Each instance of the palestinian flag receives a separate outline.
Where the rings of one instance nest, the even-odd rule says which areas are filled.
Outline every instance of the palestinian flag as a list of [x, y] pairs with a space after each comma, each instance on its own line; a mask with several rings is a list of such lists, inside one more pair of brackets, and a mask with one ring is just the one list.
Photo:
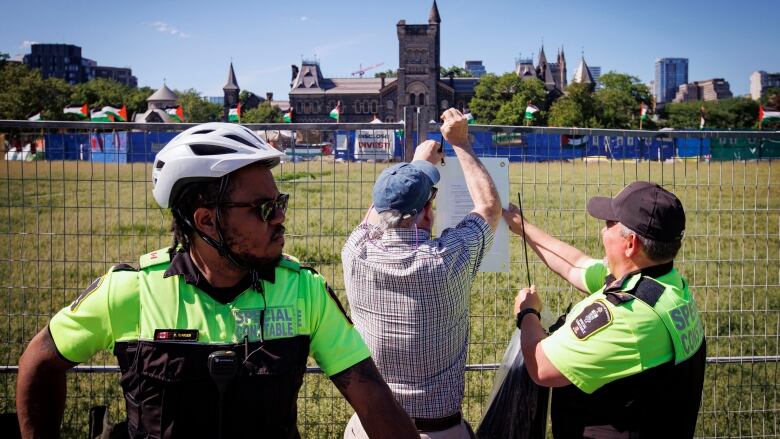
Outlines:
[[39, 113], [34, 114], [26, 119], [29, 121], [41, 121], [42, 119], [41, 112], [37, 112]]
[[538, 112], [539, 110], [537, 107], [531, 104], [528, 104], [528, 105], [525, 112], [525, 119], [529, 120], [533, 120], [535, 118], [534, 114]]
[[772, 122], [780, 122], [780, 111], [770, 110], [771, 111], [766, 111], [763, 106], [760, 106], [759, 115], [759, 122], [765, 122], [763, 121]]
[[336, 122], [338, 122], [340, 118], [341, 108], [340, 100], [334, 109], [333, 108], [329, 114], [329, 117], [336, 120]]
[[168, 108], [165, 110], [169, 117], [174, 120], [180, 122], [182, 122], [184, 118], [183, 111], [181, 105], [178, 105], [180, 106]]
[[284, 113], [283, 117], [283, 121], [286, 123], [292, 123], [293, 114], [293, 110], [291, 109], [286, 113]]
[[232, 108], [229, 110], [228, 117], [228, 121], [231, 122], [239, 122], [240, 124], [241, 112], [241, 105], [239, 101], [236, 108]]
[[126, 106], [123, 104], [121, 108], [117, 108], [109, 106], [102, 107], [102, 111], [113, 116], [115, 121], [126, 122], [127, 120], [127, 113]]
[[648, 112], [648, 107], [646, 104], [642, 103], [640, 105], [640, 120], [644, 120], [643, 121], [647, 120], [648, 116], [647, 114]]
[[89, 109], [86, 103], [81, 106], [70, 106], [63, 109], [63, 114], [74, 114], [78, 116], [83, 119], [86, 119], [89, 115]]
[[468, 125], [472, 125], [476, 123], [476, 122], [473, 116], [470, 112], [466, 112], [464, 115], [465, 119], [466, 117], [467, 123]]
[[92, 111], [91, 113], [90, 120], [93, 122], [114, 122], [114, 116], [102, 110], [98, 111]]

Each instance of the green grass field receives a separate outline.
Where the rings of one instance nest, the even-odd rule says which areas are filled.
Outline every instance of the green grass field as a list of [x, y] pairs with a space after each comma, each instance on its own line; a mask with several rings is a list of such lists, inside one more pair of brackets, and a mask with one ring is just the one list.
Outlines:
[[[688, 216], [686, 236], [677, 264], [689, 281], [705, 320], [709, 357], [772, 356], [780, 355], [780, 182], [777, 165], [770, 162], [711, 162], [687, 161], [672, 163], [622, 161], [581, 161], [510, 165], [511, 194], [522, 190], [524, 210], [530, 219], [554, 235], [600, 258], [599, 222], [585, 215], [585, 201], [593, 195], [613, 195], [631, 180], [648, 179], [661, 183], [681, 197]], [[169, 215], [158, 208], [151, 196], [150, 164], [109, 164], [43, 161], [26, 163], [5, 162], [0, 170], [0, 363], [15, 366], [26, 342], [45, 325], [52, 314], [70, 302], [90, 281], [118, 262], [136, 264], [139, 254], [169, 245]], [[286, 251], [321, 272], [345, 302], [339, 250], [352, 228], [358, 224], [370, 202], [370, 187], [385, 163], [337, 163], [327, 160], [284, 164], [274, 170], [281, 190], [291, 194]], [[777, 437], [779, 410], [778, 362], [746, 363], [709, 365], [697, 435], [704, 437]], [[499, 363], [513, 328], [510, 304], [526, 276], [520, 239], [512, 236], [510, 274], [482, 273], [475, 282], [471, 303], [469, 364]], [[339, 437], [352, 411], [330, 382], [321, 375], [313, 373], [306, 378], [299, 405], [299, 425], [304, 437]], [[124, 411], [114, 373], [71, 373], [63, 437], [84, 437], [88, 406], [108, 403], [115, 419]], [[531, 278], [543, 294], [548, 308], [560, 313], [578, 295], [531, 255]], [[494, 371], [468, 372], [464, 413], [474, 427], [479, 421], [492, 385]], [[1, 374], [0, 412], [14, 412], [15, 374]], [[91, 364], [112, 365], [114, 357], [101, 353]]]

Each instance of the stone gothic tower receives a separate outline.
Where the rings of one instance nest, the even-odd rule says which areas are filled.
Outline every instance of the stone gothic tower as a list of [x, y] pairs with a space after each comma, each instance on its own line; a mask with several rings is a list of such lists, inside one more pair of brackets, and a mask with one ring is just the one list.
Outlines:
[[404, 119], [404, 108], [408, 108], [409, 117], [415, 117], [412, 112], [420, 111], [419, 121], [437, 120], [438, 110], [437, 105], [438, 99], [437, 92], [440, 75], [440, 28], [441, 20], [436, 2], [434, 1], [430, 11], [427, 25], [407, 25], [405, 20], [399, 21], [397, 25], [397, 33], [399, 41], [399, 64], [397, 84], [397, 97], [396, 120]]
[[561, 90], [565, 89], [568, 83], [567, 76], [567, 72], [566, 61], [563, 48], [562, 46], [559, 52], [557, 61], [559, 68]]
[[229, 110], [236, 107], [239, 101], [239, 97], [240, 89], [236, 80], [233, 66], [231, 61], [229, 69], [227, 83], [223, 88], [224, 98], [224, 102], [223, 121], [227, 122]]

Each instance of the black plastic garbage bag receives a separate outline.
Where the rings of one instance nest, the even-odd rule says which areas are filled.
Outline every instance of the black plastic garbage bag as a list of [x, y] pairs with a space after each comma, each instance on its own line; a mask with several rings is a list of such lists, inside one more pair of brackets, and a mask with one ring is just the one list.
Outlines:
[[541, 439], [545, 437], [548, 401], [549, 401], [549, 388], [540, 386], [533, 382], [526, 369], [522, 352], [520, 348], [520, 330], [515, 330], [496, 376], [486, 412], [476, 432], [477, 439]]

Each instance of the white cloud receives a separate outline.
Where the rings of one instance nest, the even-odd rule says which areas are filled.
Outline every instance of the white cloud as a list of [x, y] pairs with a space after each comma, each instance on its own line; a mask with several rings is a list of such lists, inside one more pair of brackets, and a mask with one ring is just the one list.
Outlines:
[[169, 34], [173, 36], [176, 36], [180, 38], [189, 38], [191, 35], [176, 28], [163, 21], [156, 21], [149, 24], [160, 32]]
[[31, 47], [31, 45], [36, 44], [38, 44], [38, 42], [36, 41], [25, 40], [21, 43], [20, 48], [23, 49], [27, 49]]
[[305, 21], [309, 18], [306, 16], [301, 16], [300, 19], [300, 21]]

